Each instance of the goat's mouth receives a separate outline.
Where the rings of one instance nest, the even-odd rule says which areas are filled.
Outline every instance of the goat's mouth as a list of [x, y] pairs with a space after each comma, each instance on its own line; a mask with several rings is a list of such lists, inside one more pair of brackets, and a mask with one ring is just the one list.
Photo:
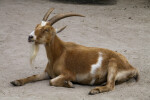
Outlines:
[[29, 43], [41, 44], [43, 44], [35, 40], [28, 40]]
[[36, 41], [32, 40], [29, 40], [28, 38], [28, 42], [31, 42], [29, 43], [34, 42]]

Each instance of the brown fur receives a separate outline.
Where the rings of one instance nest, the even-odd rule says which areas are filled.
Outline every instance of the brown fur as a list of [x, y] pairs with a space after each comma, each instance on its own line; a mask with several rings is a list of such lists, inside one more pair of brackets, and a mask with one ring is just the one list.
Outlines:
[[[22, 85], [26, 83], [39, 80], [46, 79], [49, 75], [50, 81], [50, 85], [57, 86], [69, 87], [73, 87], [72, 81], [73, 82], [78, 82], [78, 83], [91, 85], [95, 84], [99, 84], [99, 85], [106, 82], [106, 85], [104, 86], [97, 87], [93, 89], [88, 93], [90, 94], [94, 94], [113, 90], [115, 85], [115, 82], [121, 83], [126, 81], [132, 78], [138, 79], [138, 71], [130, 65], [125, 57], [118, 53], [107, 49], [101, 48], [87, 47], [77, 44], [70, 42], [65, 42], [59, 39], [59, 38], [56, 34], [55, 29], [48, 23], [44, 26], [38, 25], [35, 29], [36, 40], [34, 40], [35, 43], [40, 44], [44, 44], [46, 50], [48, 61], [46, 68], [44, 73], [48, 74], [48, 76], [46, 74], [41, 74], [22, 79], [15, 81], [12, 82], [13, 85]], [[96, 64], [98, 60], [100, 52], [103, 59], [102, 58], [102, 63], [96, 70], [94, 74], [95, 75], [90, 74], [91, 69], [92, 69], [91, 65]]]

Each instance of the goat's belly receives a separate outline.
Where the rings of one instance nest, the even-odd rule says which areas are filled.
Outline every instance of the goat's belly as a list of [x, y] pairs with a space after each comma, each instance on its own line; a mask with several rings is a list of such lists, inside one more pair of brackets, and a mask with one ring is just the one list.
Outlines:
[[105, 83], [107, 79], [107, 75], [105, 75], [99, 76], [99, 75], [94, 77], [90, 74], [80, 74], [76, 75], [76, 82], [80, 84], [93, 85], [99, 85]]
[[80, 83], [81, 84], [90, 84], [90, 83], [92, 79], [93, 78], [89, 75], [91, 74], [77, 74], [76, 77], [76, 82]]
[[92, 76], [90, 73], [88, 74], [77, 74], [76, 77], [76, 82], [80, 83], [80, 84], [93, 85], [96, 83], [97, 83], [97, 78]]

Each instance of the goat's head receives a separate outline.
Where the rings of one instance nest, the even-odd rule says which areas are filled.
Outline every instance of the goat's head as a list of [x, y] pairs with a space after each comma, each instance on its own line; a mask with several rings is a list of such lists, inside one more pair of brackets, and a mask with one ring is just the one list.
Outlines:
[[30, 42], [35, 42], [37, 44], [43, 44], [50, 43], [53, 38], [57, 32], [60, 32], [64, 29], [66, 28], [64, 27], [57, 31], [52, 27], [53, 24], [62, 19], [67, 17], [76, 16], [84, 17], [83, 15], [70, 13], [60, 14], [57, 15], [53, 17], [47, 21], [48, 17], [50, 14], [54, 9], [52, 7], [51, 10], [50, 8], [46, 14], [45, 14], [41, 23], [36, 26], [34, 31], [29, 35], [28, 40]]
[[30, 61], [31, 61], [32, 64], [32, 60], [35, 59], [36, 56], [39, 48], [39, 44], [44, 44], [51, 43], [51, 42], [56, 34], [57, 33], [58, 33], [65, 29], [66, 27], [66, 26], [62, 28], [57, 31], [52, 27], [53, 24], [62, 19], [67, 17], [76, 16], [84, 17], [83, 15], [71, 13], [59, 14], [53, 17], [47, 21], [48, 18], [50, 14], [54, 9], [55, 8], [52, 8], [48, 10], [46, 14], [45, 14], [41, 23], [36, 26], [34, 31], [30, 33], [29, 38], [28, 36], [28, 41], [31, 42], [33, 42], [34, 43], [33, 48], [33, 49]]

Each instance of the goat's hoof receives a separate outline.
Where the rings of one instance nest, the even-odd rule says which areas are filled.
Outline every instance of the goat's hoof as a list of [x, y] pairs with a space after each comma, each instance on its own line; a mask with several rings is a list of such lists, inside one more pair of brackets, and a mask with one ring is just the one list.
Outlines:
[[64, 86], [65, 87], [71, 88], [75, 88], [72, 82], [68, 81], [63, 82], [65, 83]]
[[22, 86], [23, 85], [21, 81], [16, 80], [16, 81], [9, 82], [14, 86]]
[[49, 81], [49, 85], [52, 86], [53, 86], [51, 81]]
[[92, 89], [89, 93], [89, 95], [94, 95], [99, 93], [101, 92], [97, 89]]

